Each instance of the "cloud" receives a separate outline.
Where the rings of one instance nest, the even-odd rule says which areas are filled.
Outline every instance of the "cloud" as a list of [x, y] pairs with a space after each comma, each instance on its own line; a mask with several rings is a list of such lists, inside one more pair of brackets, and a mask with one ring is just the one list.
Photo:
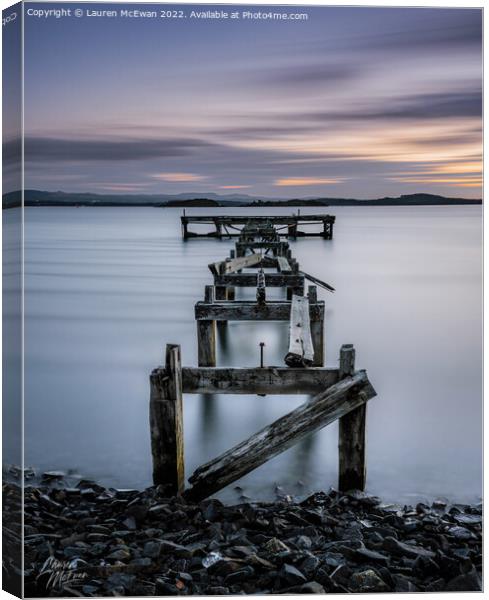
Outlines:
[[205, 176], [189, 173], [178, 172], [176, 173], [166, 173], [154, 174], [150, 177], [162, 181], [175, 183], [201, 181], [208, 178]]
[[295, 85], [301, 84], [309, 86], [316, 84], [330, 84], [337, 83], [353, 79], [363, 72], [365, 68], [360, 68], [358, 65], [337, 63], [338, 64], [291, 64], [284, 68], [270, 69], [265, 73], [259, 76], [259, 80], [264, 80], [268, 83], [290, 84]]
[[250, 188], [253, 186], [249, 185], [221, 185], [220, 184], [219, 189], [225, 189], [229, 190], [236, 189], [241, 189]]
[[349, 120], [385, 120], [428, 119], [471, 117], [482, 118], [482, 90], [476, 90], [464, 92], [446, 92], [412, 95], [399, 98], [385, 99], [374, 108], [371, 103], [336, 112], [328, 111], [313, 113], [304, 113], [303, 118], [311, 118], [319, 121], [336, 119]]
[[25, 156], [27, 161], [37, 162], [60, 161], [64, 162], [83, 161], [107, 161], [142, 160], [155, 158], [176, 157], [187, 155], [196, 149], [211, 145], [203, 140], [197, 139], [180, 138], [171, 139], [105, 140], [91, 139], [87, 140], [75, 139], [66, 139], [43, 137], [26, 137], [25, 142]]
[[274, 185], [279, 187], [320, 185], [327, 184], [335, 184], [344, 182], [342, 178], [325, 178], [303, 177], [290, 177], [286, 178], [277, 179], [274, 183]]
[[21, 154], [22, 148], [21, 139], [17, 137], [8, 140], [2, 144], [2, 150], [3, 162], [4, 166], [9, 165], [20, 165]]
[[458, 14], [459, 24], [431, 27], [422, 26], [406, 28], [406, 29], [382, 34], [358, 40], [357, 48], [367, 50], [378, 50], [383, 52], [409, 49], [413, 51], [421, 52], [436, 49], [452, 49], [455, 45], [459, 50], [461, 46], [474, 47], [472, 46], [482, 47], [482, 11], [478, 10], [463, 12], [459, 10]]

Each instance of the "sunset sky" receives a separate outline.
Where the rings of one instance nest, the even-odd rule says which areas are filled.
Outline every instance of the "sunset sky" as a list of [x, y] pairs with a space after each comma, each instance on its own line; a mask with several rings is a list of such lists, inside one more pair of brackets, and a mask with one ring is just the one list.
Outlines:
[[[25, 82], [26, 188], [111, 193], [239, 193], [271, 197], [332, 196], [366, 198], [424, 192], [471, 198], [481, 198], [482, 98], [481, 10], [449, 9], [351, 8], [284, 7], [280, 11], [308, 13], [308, 21], [89, 18], [43, 19], [25, 16]], [[184, 5], [186, 13], [226, 7]], [[56, 3], [56, 8], [87, 9], [87, 5]], [[88, 5], [100, 9], [128, 8], [128, 5]], [[25, 4], [37, 9], [53, 7], [47, 4]], [[155, 10], [155, 5], [137, 5], [140, 10]], [[233, 5], [226, 10], [243, 11], [243, 6]], [[278, 12], [278, 7], [251, 9]]]

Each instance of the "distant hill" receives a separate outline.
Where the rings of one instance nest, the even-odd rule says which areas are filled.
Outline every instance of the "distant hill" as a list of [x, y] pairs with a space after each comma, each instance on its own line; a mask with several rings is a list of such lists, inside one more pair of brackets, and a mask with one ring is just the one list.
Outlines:
[[286, 205], [295, 206], [404, 206], [427, 205], [455, 205], [482, 204], [482, 199], [473, 199], [453, 198], [424, 193], [415, 193], [417, 194], [403, 195], [396, 197], [385, 197], [377, 199], [326, 198], [308, 199], [299, 199], [280, 201], [255, 200], [249, 206], [282, 206]]
[[[430, 194], [420, 193], [375, 199], [326, 198], [281, 199], [275, 198], [261, 199], [239, 194], [219, 195], [214, 193], [196, 194], [189, 193], [173, 195], [158, 194], [150, 195], [129, 195], [57, 192], [52, 192], [36, 190], [25, 190], [24, 196], [25, 206], [107, 206], [194, 207], [244, 206], [259, 207], [284, 206], [405, 206], [432, 205], [464, 205], [483, 204], [481, 199], [473, 199], [453, 198]], [[21, 205], [21, 195], [19, 191], [3, 194], [3, 208], [9, 208]]]

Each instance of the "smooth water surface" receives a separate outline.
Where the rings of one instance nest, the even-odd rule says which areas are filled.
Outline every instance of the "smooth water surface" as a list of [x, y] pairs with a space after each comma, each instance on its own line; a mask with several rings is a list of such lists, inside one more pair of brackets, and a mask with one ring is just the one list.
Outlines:
[[[194, 303], [203, 298], [204, 286], [212, 281], [206, 264], [226, 257], [235, 242], [206, 239], [182, 242], [178, 209], [134, 208], [40, 208], [26, 208], [25, 244], [25, 404], [26, 464], [42, 469], [74, 469], [84, 475], [118, 487], [143, 487], [151, 484], [148, 408], [150, 371], [162, 363], [166, 343], [181, 343], [184, 366], [197, 364]], [[335, 286], [335, 295], [319, 289], [319, 296], [326, 301], [326, 364], [336, 366], [341, 343], [353, 343], [357, 351], [357, 368], [366, 368], [378, 395], [368, 406], [368, 489], [386, 499], [407, 501], [444, 496], [459, 501], [477, 500], [481, 496], [482, 408], [482, 214], [481, 207], [378, 207], [321, 209], [337, 216], [333, 241], [311, 238], [290, 242], [301, 268]], [[186, 474], [299, 404], [305, 396], [203, 396], [191, 395], [184, 397]], [[337, 425], [331, 425], [261, 467], [238, 482], [252, 498], [273, 498], [276, 483], [287, 493], [302, 494], [337, 484]], [[265, 364], [283, 365], [288, 333], [286, 323], [233, 322], [219, 340], [218, 365], [258, 366], [260, 341], [266, 341]], [[191, 209], [189, 214], [290, 214], [292, 209], [220, 209]], [[227, 501], [238, 500], [232, 485], [220, 495]], [[237, 296], [253, 298], [253, 289]], [[302, 209], [304, 215], [319, 209]]]

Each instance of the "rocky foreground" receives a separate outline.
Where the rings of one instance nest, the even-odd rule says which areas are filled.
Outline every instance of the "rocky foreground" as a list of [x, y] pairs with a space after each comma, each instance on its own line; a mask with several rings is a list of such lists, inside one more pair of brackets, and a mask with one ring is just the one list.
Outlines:
[[[249, 503], [226, 507], [215, 498], [191, 505], [179, 498], [165, 498], [162, 488], [150, 488], [144, 491], [107, 489], [83, 479], [73, 488], [62, 487], [55, 474], [40, 485], [25, 487], [25, 596], [138, 596], [361, 592], [472, 591], [481, 590], [482, 506], [447, 505], [443, 502], [413, 507], [383, 505], [377, 497], [358, 492], [341, 495], [335, 491], [314, 494], [302, 502]], [[19, 544], [19, 531], [14, 524], [18, 517], [20, 490], [16, 484], [8, 483], [3, 486], [5, 538], [10, 549]], [[11, 576], [16, 567], [5, 560], [4, 576]]]

